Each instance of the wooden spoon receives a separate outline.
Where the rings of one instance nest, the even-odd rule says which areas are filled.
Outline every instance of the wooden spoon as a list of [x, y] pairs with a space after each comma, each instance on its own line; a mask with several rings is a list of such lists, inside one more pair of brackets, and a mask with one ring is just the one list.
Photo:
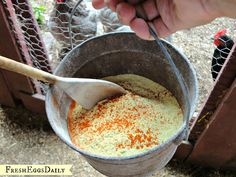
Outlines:
[[99, 101], [117, 94], [122, 94], [126, 93], [124, 89], [120, 86], [114, 83], [102, 80], [95, 79], [79, 78], [72, 78], [60, 77], [41, 70], [35, 68], [25, 64], [20, 63], [6, 57], [0, 56], [0, 68], [15, 72], [33, 78], [49, 83], [54, 84], [64, 91], [66, 93], [74, 100], [79, 104], [86, 109], [90, 109]]

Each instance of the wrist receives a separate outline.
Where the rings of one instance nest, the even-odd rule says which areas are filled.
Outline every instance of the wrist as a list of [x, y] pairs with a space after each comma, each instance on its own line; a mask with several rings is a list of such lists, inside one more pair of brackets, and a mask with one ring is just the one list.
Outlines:
[[206, 2], [206, 6], [205, 6], [208, 11], [208, 12], [213, 18], [222, 17], [227, 17], [236, 18], [236, 11], [235, 13], [236, 5], [236, 0], [201, 0]]
[[224, 16], [223, 10], [221, 6], [221, 1], [224, 1], [222, 0], [202, 0], [203, 5], [204, 3], [205, 8], [208, 13], [213, 19]]

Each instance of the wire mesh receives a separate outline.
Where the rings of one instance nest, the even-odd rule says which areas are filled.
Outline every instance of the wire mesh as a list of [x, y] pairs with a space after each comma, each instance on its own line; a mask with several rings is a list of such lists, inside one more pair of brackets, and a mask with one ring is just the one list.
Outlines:
[[[95, 36], [98, 36], [108, 32], [117, 31], [126, 31], [130, 30], [129, 27], [125, 26], [120, 23], [116, 14], [109, 9], [105, 8], [101, 10], [95, 10], [92, 6], [91, 1], [87, 0], [83, 0], [76, 9], [76, 10], [72, 17], [71, 28], [72, 42], [74, 47], [85, 40]], [[46, 8], [45, 16], [46, 16], [45, 24], [46, 28], [42, 28], [52, 39], [49, 43], [53, 40], [53, 46], [49, 50], [50, 52], [49, 57], [51, 58], [53, 65], [53, 69], [57, 65], [60, 60], [71, 50], [70, 42], [69, 27], [69, 19], [73, 9], [78, 1], [74, 0], [56, 0], [54, 1], [40, 1], [40, 4], [44, 4]]]
[[[55, 68], [67, 52], [71, 50], [69, 38], [69, 18], [72, 10], [77, 2], [76, 0], [45, 0], [41, 1], [37, 0], [12, 0], [12, 6], [10, 7], [6, 5], [6, 10], [9, 11], [9, 22], [15, 35], [16, 35], [18, 40], [17, 42], [21, 44], [21, 51], [26, 63], [42, 70], [49, 72]], [[95, 10], [92, 6], [91, 1], [84, 0], [78, 7], [72, 17], [71, 28], [72, 42], [74, 46], [79, 44], [89, 38], [113, 31], [120, 31], [129, 30], [129, 28], [120, 24], [116, 14], [109, 9]], [[44, 83], [33, 80], [36, 92], [43, 94], [45, 94], [47, 87]], [[5, 5], [6, 1], [4, 1]]]
[[[8, 16], [9, 23], [12, 31], [16, 38], [19, 45], [21, 54], [22, 54], [23, 60], [25, 60], [25, 63], [34, 67], [48, 72], [51, 72], [51, 67], [48, 60], [48, 55], [46, 50], [45, 49], [44, 44], [40, 35], [39, 32], [40, 31], [36, 23], [32, 14], [32, 9], [27, 0], [14, 0], [10, 1], [3, 1], [6, 10], [9, 15]], [[47, 90], [47, 85], [34, 79], [32, 79], [33, 85], [36, 93], [45, 94], [46, 88]]]
[[[87, 1], [85, 0], [80, 3], [72, 17], [71, 26], [71, 31], [73, 47], [79, 44], [85, 40], [94, 36], [97, 36], [111, 31], [126, 30], [130, 29], [127, 27], [122, 29], [119, 27], [123, 27], [123, 25], [119, 23], [119, 21], [115, 13], [108, 9], [96, 10], [92, 7], [91, 1]], [[59, 46], [57, 50], [59, 54], [59, 62], [67, 52], [71, 50], [70, 44], [69, 27], [69, 19], [73, 9], [78, 1], [72, 0], [65, 0], [63, 1], [58, 1], [52, 2], [52, 7], [50, 12], [49, 21], [47, 22], [48, 30], [53, 36]]]
[[[29, 59], [31, 60], [26, 62], [37, 68], [47, 71], [53, 70], [67, 53], [71, 50], [69, 34], [69, 20], [72, 10], [78, 1], [76, 0], [12, 0], [13, 6], [13, 11], [16, 17], [16, 20], [12, 19], [12, 16], [9, 16], [9, 22], [18, 26], [22, 35], [18, 42], [24, 43], [27, 49]], [[99, 10], [95, 10], [92, 6], [91, 0], [83, 0], [76, 10], [72, 18], [71, 28], [72, 42], [74, 47], [85, 40], [105, 33], [117, 31], [130, 31], [130, 28], [121, 24], [118, 19], [117, 14], [106, 8]], [[214, 81], [221, 69], [232, 47], [232, 40], [229, 38], [220, 38], [219, 40], [224, 45], [216, 47], [212, 60], [211, 72]], [[36, 88], [39, 87], [43, 95], [47, 87], [42, 83], [34, 82]], [[13, 28], [13, 32], [19, 36], [19, 31]], [[34, 23], [31, 15], [33, 15], [37, 21], [37, 24]], [[27, 54], [26, 52], [23, 52], [23, 56]], [[46, 50], [41, 49], [46, 47]], [[36, 28], [39, 26], [40, 30]]]
[[211, 69], [211, 72], [213, 80], [215, 80], [219, 74], [232, 48], [234, 44], [233, 38], [232, 40], [231, 37], [226, 35], [227, 34], [225, 34], [215, 37], [214, 42], [216, 46], [216, 47], [213, 54]]

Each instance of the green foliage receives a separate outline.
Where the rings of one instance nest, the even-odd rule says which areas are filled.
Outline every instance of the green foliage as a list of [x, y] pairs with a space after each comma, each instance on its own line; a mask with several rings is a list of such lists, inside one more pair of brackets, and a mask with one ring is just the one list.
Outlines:
[[34, 2], [32, 2], [32, 6], [35, 17], [39, 25], [43, 25], [45, 21], [44, 12], [45, 14], [46, 8], [44, 5], [40, 5]]

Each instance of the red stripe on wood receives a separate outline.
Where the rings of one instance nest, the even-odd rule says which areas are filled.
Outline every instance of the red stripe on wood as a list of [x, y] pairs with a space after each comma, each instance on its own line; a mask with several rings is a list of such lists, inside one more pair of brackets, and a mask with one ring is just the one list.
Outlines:
[[[28, 47], [25, 41], [25, 38], [22, 32], [19, 22], [17, 21], [17, 17], [15, 13], [16, 13], [11, 0], [7, 0], [6, 2], [7, 10], [11, 19], [12, 23], [13, 23], [11, 28], [14, 29], [15, 32], [13, 32], [16, 38], [13, 39], [18, 40], [18, 46], [17, 46], [19, 51], [21, 51], [23, 57], [19, 57], [21, 58], [20, 62], [25, 63], [31, 66], [33, 66], [33, 63], [30, 55], [29, 54]], [[32, 78], [32, 82], [33, 82], [35, 86], [34, 88], [36, 89], [37, 93], [41, 93], [41, 89], [38, 87], [39, 83], [37, 80], [33, 79]]]
[[[0, 51], [0, 55], [6, 56], [6, 57], [15, 59], [16, 61], [23, 62], [21, 58], [20, 52], [19, 52], [17, 44], [12, 31], [11, 30], [9, 26], [7, 17], [4, 10], [3, 2], [1, 0], [0, 3]], [[28, 78], [24, 76], [12, 72], [8, 72], [4, 70], [1, 70], [7, 83], [9, 89], [13, 94], [15, 97], [19, 97], [19, 93], [18, 95], [19, 90], [30, 93], [34, 93], [34, 90]]]

